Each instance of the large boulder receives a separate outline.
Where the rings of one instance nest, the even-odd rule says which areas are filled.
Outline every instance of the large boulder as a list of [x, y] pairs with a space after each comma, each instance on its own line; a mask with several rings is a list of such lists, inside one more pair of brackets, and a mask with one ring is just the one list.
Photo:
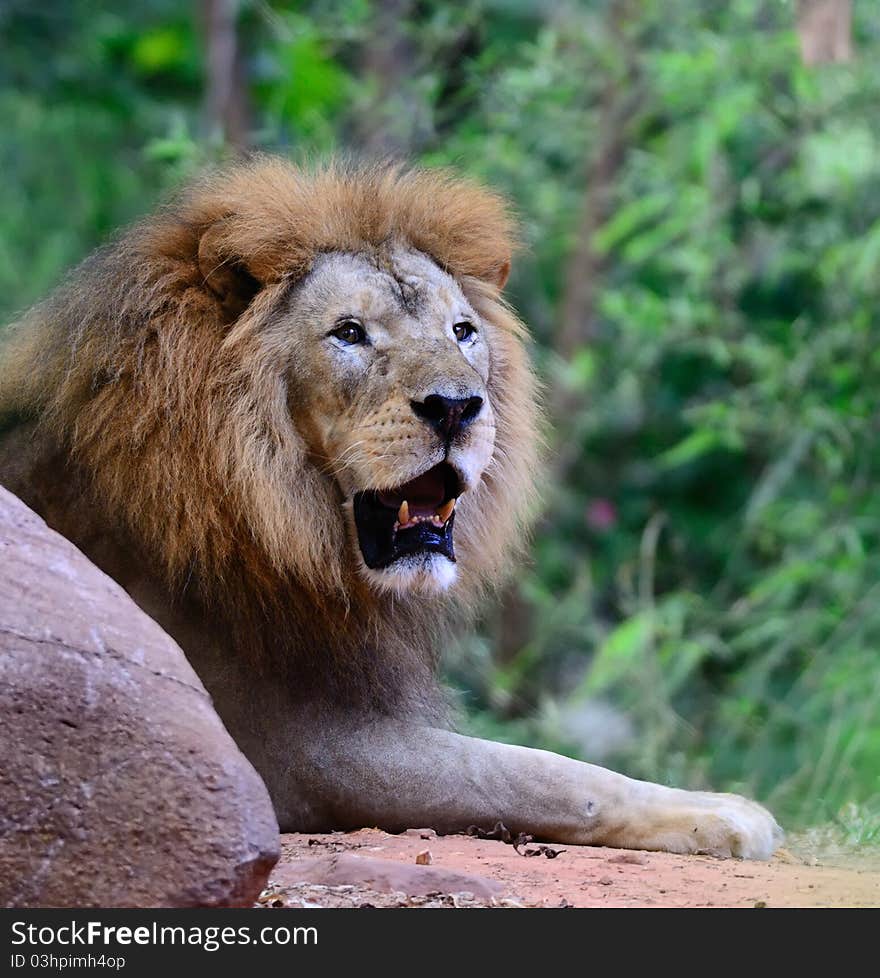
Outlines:
[[131, 907], [248, 906], [257, 897], [279, 855], [278, 826], [264, 785], [221, 724], [205, 690], [177, 645], [108, 577], [11, 494], [0, 487], [0, 907]]

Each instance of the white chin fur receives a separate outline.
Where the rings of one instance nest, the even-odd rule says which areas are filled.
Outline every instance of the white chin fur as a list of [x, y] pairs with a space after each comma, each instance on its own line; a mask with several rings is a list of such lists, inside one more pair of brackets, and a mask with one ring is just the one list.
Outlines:
[[457, 566], [442, 554], [429, 553], [402, 557], [387, 567], [380, 570], [363, 567], [364, 574], [370, 582], [380, 590], [389, 591], [401, 596], [411, 593], [436, 594], [445, 591], [455, 582], [457, 575]]

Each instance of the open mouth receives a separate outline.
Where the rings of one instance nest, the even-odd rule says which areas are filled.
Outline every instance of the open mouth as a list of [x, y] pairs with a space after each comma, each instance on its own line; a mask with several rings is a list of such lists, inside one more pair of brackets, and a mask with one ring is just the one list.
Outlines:
[[366, 490], [354, 495], [354, 516], [360, 548], [366, 565], [373, 569], [380, 569], [405, 556], [423, 553], [438, 553], [454, 562], [453, 531], [455, 505], [461, 490], [459, 479], [452, 466], [443, 462], [401, 486], [387, 490]]

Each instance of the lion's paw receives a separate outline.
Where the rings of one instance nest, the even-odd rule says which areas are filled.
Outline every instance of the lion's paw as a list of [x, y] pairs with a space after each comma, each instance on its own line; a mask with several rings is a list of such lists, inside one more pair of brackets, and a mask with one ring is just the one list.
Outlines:
[[768, 859], [783, 840], [783, 832], [771, 813], [761, 805], [738, 795], [695, 792], [689, 794], [689, 803], [681, 813], [689, 839], [686, 851], [725, 858]]

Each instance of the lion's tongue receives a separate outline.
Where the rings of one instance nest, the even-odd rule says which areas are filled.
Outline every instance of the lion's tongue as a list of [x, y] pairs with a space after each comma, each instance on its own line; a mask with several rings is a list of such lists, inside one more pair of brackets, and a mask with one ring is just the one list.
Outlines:
[[445, 484], [442, 476], [435, 468], [393, 490], [379, 492], [379, 498], [383, 505], [396, 509], [406, 500], [412, 515], [431, 516], [445, 503]]

